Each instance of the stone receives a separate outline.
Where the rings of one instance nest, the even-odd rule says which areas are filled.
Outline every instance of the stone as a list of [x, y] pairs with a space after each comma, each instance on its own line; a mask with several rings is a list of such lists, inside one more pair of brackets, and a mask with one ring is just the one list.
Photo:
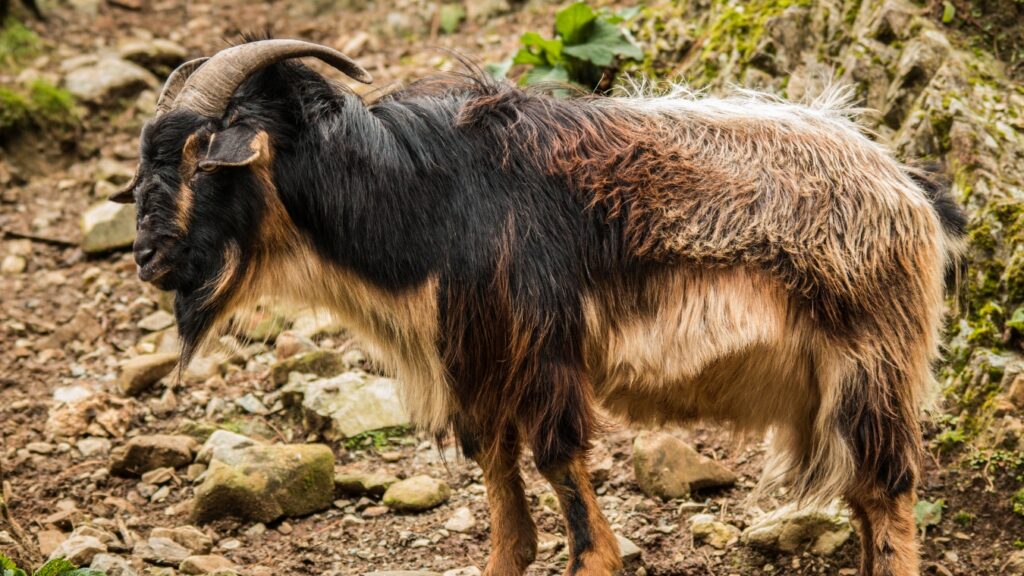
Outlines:
[[245, 448], [260, 445], [258, 441], [243, 435], [225, 430], [218, 429], [211, 434], [197, 454], [196, 461], [202, 463], [208, 463], [215, 459], [226, 461], [235, 461], [230, 453]]
[[295, 372], [306, 374], [314, 374], [320, 377], [333, 377], [345, 371], [346, 366], [340, 353], [329, 350], [317, 350], [280, 360], [271, 367], [271, 380], [274, 385], [279, 387], [287, 383], [289, 374]]
[[178, 353], [156, 353], [138, 356], [125, 362], [121, 366], [121, 373], [118, 381], [120, 389], [125, 395], [132, 396], [139, 395], [168, 374], [178, 365], [179, 357]]
[[445, 571], [441, 576], [481, 576], [481, 570], [475, 566], [465, 566], [467, 567], [457, 568]]
[[618, 542], [621, 557], [624, 563], [628, 563], [639, 559], [643, 551], [634, 543], [630, 540], [620, 535], [616, 534], [616, 538]]
[[58, 558], [63, 558], [75, 565], [87, 565], [91, 563], [96, 555], [107, 551], [107, 546], [100, 540], [94, 536], [78, 534], [73, 534], [58, 545], [51, 553], [47, 559], [52, 560]]
[[927, 30], [907, 43], [901, 54], [893, 80], [889, 87], [885, 106], [882, 111], [885, 123], [891, 128], [898, 129], [910, 111], [915, 100], [931, 81], [951, 50], [951, 45], [945, 35], [935, 30]]
[[55, 388], [53, 394], [53, 401], [60, 403], [71, 403], [86, 399], [93, 396], [95, 392], [86, 386], [78, 385], [73, 386], [66, 386]]
[[109, 158], [101, 158], [97, 163], [94, 171], [93, 178], [97, 181], [110, 183], [120, 187], [128, 184], [134, 176], [135, 170], [133, 166], [120, 161]]
[[100, 57], [95, 63], [76, 68], [64, 77], [64, 87], [79, 100], [94, 105], [108, 105], [116, 103], [119, 99], [133, 97], [145, 89], [159, 87], [159, 82], [155, 76], [143, 67], [123, 59], [111, 56]]
[[424, 475], [420, 475], [392, 484], [383, 495], [382, 503], [389, 508], [401, 512], [416, 512], [428, 510], [446, 502], [451, 497], [451, 490], [446, 482]]
[[463, 533], [468, 532], [474, 527], [476, 522], [471, 510], [466, 507], [460, 507], [454, 511], [451, 517], [444, 523], [444, 528], [450, 532]]
[[339, 473], [334, 476], [335, 492], [335, 497], [370, 495], [376, 497], [381, 497], [389, 487], [399, 481], [398, 477], [385, 473], [356, 473]]
[[41, 530], [36, 534], [39, 550], [44, 556], [48, 556], [62, 544], [68, 537], [60, 530]]
[[275, 341], [275, 354], [278, 360], [283, 360], [297, 355], [297, 354], [310, 352], [318, 349], [314, 341], [307, 337], [294, 331], [288, 330], [279, 334]]
[[152, 537], [147, 540], [138, 542], [133, 546], [132, 554], [148, 562], [160, 565], [178, 567], [190, 554], [189, 550], [171, 539], [160, 537]]
[[1009, 558], [1004, 567], [1005, 573], [1010, 576], [1024, 576], [1024, 550], [1017, 550], [1010, 553]]
[[381, 571], [365, 572], [360, 575], [363, 576], [443, 576], [437, 572], [416, 570], [396, 570], [392, 571], [388, 570], [389, 571]]
[[494, 17], [508, 12], [512, 9], [508, 0], [467, 0], [465, 3], [466, 15], [469, 21], [482, 22], [490, 19]]
[[169, 467], [162, 467], [146, 472], [141, 475], [141, 481], [144, 483], [154, 485], [161, 485], [170, 482], [174, 477], [174, 469]]
[[215, 555], [197, 555], [188, 557], [180, 565], [178, 570], [184, 574], [193, 575], [200, 575], [213, 574], [220, 575], [237, 574], [239, 569], [235, 564], [223, 556]]
[[290, 322], [286, 317], [275, 310], [271, 309], [262, 309], [254, 312], [247, 318], [247, 326], [244, 330], [244, 334], [247, 340], [254, 342], [258, 342], [273, 343], [278, 335], [289, 327]]
[[123, 446], [116, 448], [111, 455], [111, 473], [126, 476], [137, 476], [154, 469], [166, 467], [176, 468], [186, 466], [192, 462], [192, 455], [196, 445], [195, 440], [189, 436], [169, 435], [151, 435], [132, 438]]
[[196, 521], [203, 522], [230, 516], [266, 523], [285, 516], [301, 516], [329, 508], [333, 500], [334, 490], [333, 474], [334, 456], [330, 448], [324, 445], [301, 445], [252, 446], [227, 452], [227, 461], [213, 457], [204, 480], [196, 490], [193, 514]]
[[635, 476], [642, 491], [649, 496], [665, 499], [683, 498], [688, 497], [693, 490], [731, 486], [736, 482], [737, 476], [725, 467], [702, 456], [691, 447], [672, 435], [662, 432], [643, 432], [635, 438], [633, 459]]
[[304, 392], [302, 403], [304, 421], [310, 430], [319, 431], [328, 439], [349, 438], [368, 431], [409, 425], [410, 419], [399, 398], [399, 383], [393, 379], [369, 375], [361, 371], [345, 372], [333, 378], [312, 381], [303, 384]]
[[132, 566], [130, 562], [121, 557], [109, 554], [96, 554], [88, 568], [97, 571], [106, 576], [138, 576], [138, 574]]
[[458, 568], [445, 571], [441, 576], [481, 576], [481, 570], [475, 566], [468, 566], [466, 567]]
[[791, 553], [807, 548], [812, 553], [824, 556], [830, 555], [848, 539], [852, 532], [848, 514], [841, 507], [837, 501], [824, 508], [797, 508], [793, 505], [785, 506], [754, 521], [742, 534], [741, 539], [745, 544]]
[[702, 542], [718, 549], [724, 549], [739, 540], [742, 531], [735, 526], [716, 520], [714, 516], [709, 514], [696, 514], [689, 519], [690, 530], [695, 542]]
[[605, 483], [610, 478], [611, 472], [614, 466], [614, 460], [612, 454], [603, 443], [596, 443], [593, 447], [589, 454], [589, 464], [588, 469], [593, 486], [599, 486]]
[[28, 452], [41, 455], [48, 455], [53, 453], [56, 449], [55, 445], [45, 442], [30, 442], [25, 445], [25, 448]]
[[75, 446], [84, 458], [103, 457], [107, 456], [110, 452], [111, 448], [111, 441], [105, 438], [95, 437], [87, 437], [76, 442]]
[[80, 244], [83, 251], [90, 254], [102, 253], [131, 247], [136, 237], [135, 220], [135, 204], [120, 204], [107, 201], [103, 201], [92, 206], [85, 211], [81, 219], [81, 228], [82, 238]]
[[1014, 407], [1020, 410], [1024, 410], [1024, 374], [1016, 374], [1008, 386], [1007, 397]]
[[0, 263], [0, 273], [7, 275], [14, 275], [19, 274], [25, 271], [27, 267], [27, 262], [24, 256], [17, 255], [6, 255]]
[[164, 330], [172, 327], [175, 323], [175, 319], [173, 315], [161, 309], [154, 312], [148, 315], [138, 322], [138, 327], [150, 332], [155, 332]]
[[126, 41], [121, 44], [118, 51], [121, 58], [139, 65], [155, 73], [162, 75], [186, 60], [187, 52], [184, 47], [170, 40], [157, 38], [152, 40], [132, 39]]

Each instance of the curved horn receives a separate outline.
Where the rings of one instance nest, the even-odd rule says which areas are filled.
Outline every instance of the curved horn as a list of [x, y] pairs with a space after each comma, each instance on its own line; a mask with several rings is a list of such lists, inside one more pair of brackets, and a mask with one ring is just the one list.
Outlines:
[[168, 77], [164, 85], [157, 101], [156, 110], [156, 115], [158, 116], [170, 110], [173, 106], [177, 96], [188, 79], [197, 69], [210, 59], [209, 57], [203, 57], [188, 61], [178, 66]]
[[316, 57], [356, 80], [365, 83], [372, 83], [372, 77], [352, 59], [333, 48], [297, 40], [273, 39], [246, 43], [222, 50], [215, 55], [186, 81], [174, 104], [175, 108], [185, 108], [211, 118], [220, 118], [226, 109], [231, 97], [237, 89], [250, 75], [263, 68], [290, 58]]

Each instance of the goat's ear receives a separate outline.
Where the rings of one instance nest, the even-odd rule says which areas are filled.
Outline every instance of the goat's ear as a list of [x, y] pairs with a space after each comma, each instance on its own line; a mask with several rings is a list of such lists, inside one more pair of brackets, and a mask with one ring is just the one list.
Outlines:
[[112, 202], [124, 204], [131, 204], [135, 202], [134, 195], [134, 190], [138, 184], [139, 180], [138, 169], [130, 182], [130, 183], [120, 190], [108, 196], [108, 200]]
[[245, 125], [235, 125], [216, 133], [211, 136], [206, 154], [198, 163], [199, 170], [210, 171], [223, 167], [239, 167], [252, 165], [265, 158], [269, 154], [268, 141], [266, 133]]

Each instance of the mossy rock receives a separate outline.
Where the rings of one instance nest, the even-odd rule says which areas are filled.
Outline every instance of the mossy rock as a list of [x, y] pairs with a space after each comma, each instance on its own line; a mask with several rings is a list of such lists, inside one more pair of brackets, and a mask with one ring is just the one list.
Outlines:
[[235, 517], [256, 522], [270, 522], [282, 517], [301, 516], [328, 509], [334, 497], [334, 454], [326, 445], [304, 445], [255, 446], [241, 449], [233, 452], [230, 464], [218, 459], [212, 461], [204, 481], [196, 490], [193, 517], [198, 522], [207, 522], [226, 517]]
[[271, 379], [274, 385], [279, 387], [288, 382], [288, 375], [293, 372], [308, 374], [314, 374], [321, 377], [330, 377], [340, 374], [347, 369], [342, 354], [329, 350], [317, 350], [298, 355], [276, 363], [271, 367]]

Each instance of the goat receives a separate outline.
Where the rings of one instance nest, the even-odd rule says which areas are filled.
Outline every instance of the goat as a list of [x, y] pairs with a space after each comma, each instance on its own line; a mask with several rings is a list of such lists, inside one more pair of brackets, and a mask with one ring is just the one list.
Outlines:
[[315, 56], [362, 83], [372, 80], [353, 60], [330, 48], [293, 40], [262, 40], [241, 44], [181, 66], [166, 82], [155, 117], [142, 128], [140, 165], [133, 181], [111, 200], [138, 203], [135, 254], [141, 279], [176, 292], [175, 309], [186, 363], [204, 339], [256, 295], [273, 295], [329, 307], [384, 359], [404, 383], [404, 400], [416, 425], [439, 436], [453, 432], [462, 450], [483, 468], [491, 514], [491, 553], [485, 575], [521, 575], [536, 556], [537, 539], [518, 465], [524, 445], [557, 494], [567, 523], [570, 575], [609, 575], [621, 565], [616, 538], [601, 513], [585, 466], [588, 448], [601, 424], [594, 407], [639, 424], [681, 423], [701, 419], [731, 423], [740, 430], [774, 429], [780, 464], [774, 468], [804, 501], [843, 497], [861, 523], [863, 575], [905, 576], [919, 573], [912, 512], [922, 450], [919, 412], [937, 353], [944, 308], [944, 273], [958, 258], [965, 217], [942, 189], [862, 135], [835, 91], [807, 106], [747, 94], [722, 99], [688, 96], [557, 99], [471, 74], [421, 81], [370, 103], [290, 59]]

